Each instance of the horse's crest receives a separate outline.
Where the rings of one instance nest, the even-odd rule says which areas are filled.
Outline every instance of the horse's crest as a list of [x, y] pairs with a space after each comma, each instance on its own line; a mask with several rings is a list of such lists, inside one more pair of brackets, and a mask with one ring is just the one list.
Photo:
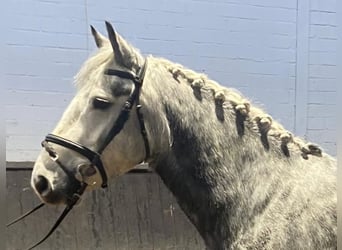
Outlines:
[[[176, 80], [181, 77], [187, 81], [192, 88], [200, 90], [202, 88], [209, 89], [213, 94], [214, 101], [221, 104], [225, 108], [229, 108], [235, 112], [237, 117], [242, 117], [237, 124], [239, 133], [242, 137], [244, 129], [244, 123], [247, 119], [256, 132], [260, 133], [261, 138], [266, 138], [267, 141], [267, 136], [271, 136], [280, 141], [280, 146], [284, 154], [289, 157], [290, 155], [288, 144], [291, 143], [300, 150], [304, 159], [308, 159], [308, 155], [314, 155], [320, 157], [322, 156], [322, 151], [319, 146], [311, 143], [305, 143], [302, 139], [293, 136], [293, 134], [285, 129], [282, 125], [277, 122], [274, 122], [271, 116], [260, 109], [256, 107], [251, 106], [250, 102], [241, 95], [235, 90], [223, 87], [203, 74], [199, 74], [180, 65], [172, 64], [168, 66], [168, 70]], [[268, 149], [268, 142], [261, 139], [262, 142], [266, 149]]]

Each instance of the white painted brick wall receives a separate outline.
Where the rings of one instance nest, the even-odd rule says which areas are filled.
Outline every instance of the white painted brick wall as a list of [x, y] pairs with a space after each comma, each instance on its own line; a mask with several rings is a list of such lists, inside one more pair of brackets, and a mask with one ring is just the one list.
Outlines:
[[4, 84], [5, 92], [3, 96], [5, 104], [6, 125], [6, 152], [8, 161], [29, 161], [34, 160], [40, 149], [40, 143], [44, 135], [54, 127], [60, 116], [72, 97], [74, 90], [72, 86], [72, 78], [88, 55], [86, 35], [88, 31], [85, 15], [84, 1], [31, 1], [6, 1], [5, 5], [11, 17], [7, 24], [8, 32], [4, 38], [6, 45], [2, 50], [5, 61], [5, 69]]
[[309, 81], [308, 112], [307, 138], [322, 145], [327, 151], [335, 155], [336, 151], [337, 125], [337, 65], [337, 47], [338, 43], [337, 38], [337, 27], [336, 0], [321, 1], [319, 0], [311, 0], [310, 17], [309, 54]]
[[[95, 47], [89, 32], [89, 24], [93, 25], [99, 30], [105, 33], [104, 19], [111, 21], [119, 32], [145, 54], [152, 54], [165, 57], [207, 74], [212, 78], [227, 86], [235, 87], [255, 102], [259, 103], [290, 130], [295, 131], [297, 56], [297, 2], [302, 0], [275, 1], [271, 0], [186, 0], [115, 1], [103, 0], [95, 1], [73, 0], [54, 1], [46, 0], [16, 0], [4, 2], [11, 20], [8, 24], [2, 54], [5, 61], [4, 87], [5, 91], [4, 97], [7, 129], [7, 161], [30, 161], [35, 159], [40, 149], [40, 142], [45, 135], [52, 130], [75, 91], [72, 85], [72, 79], [85, 59]], [[334, 137], [336, 126], [333, 121], [336, 98], [336, 25], [335, 0], [311, 0], [310, 4], [309, 49], [309, 87], [307, 113], [307, 128], [306, 135], [309, 139], [323, 144], [331, 153], [335, 152], [336, 145]]]

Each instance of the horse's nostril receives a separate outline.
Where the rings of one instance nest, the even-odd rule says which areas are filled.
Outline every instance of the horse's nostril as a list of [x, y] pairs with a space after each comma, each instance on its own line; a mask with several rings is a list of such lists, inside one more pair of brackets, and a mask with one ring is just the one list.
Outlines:
[[35, 177], [34, 182], [35, 187], [38, 192], [43, 195], [45, 193], [49, 192], [51, 189], [48, 181], [44, 176], [38, 175], [39, 176]]

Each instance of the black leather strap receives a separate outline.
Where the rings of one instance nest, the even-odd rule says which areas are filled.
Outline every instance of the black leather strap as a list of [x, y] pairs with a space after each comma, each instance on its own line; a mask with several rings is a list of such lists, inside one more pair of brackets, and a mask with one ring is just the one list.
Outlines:
[[66, 147], [81, 154], [91, 161], [98, 154], [90, 149], [78, 143], [64, 138], [53, 134], [48, 134], [45, 139], [45, 141], [60, 145], [61, 146]]
[[135, 83], [133, 92], [130, 95], [124, 105], [117, 119], [105, 140], [99, 148], [97, 152], [101, 154], [106, 147], [113, 139], [123, 128], [124, 125], [127, 121], [129, 117], [129, 114], [135, 102], [136, 108], [138, 119], [140, 125], [141, 133], [143, 137], [145, 148], [146, 153], [145, 160], [149, 158], [150, 153], [150, 149], [148, 141], [147, 136], [146, 130], [142, 113], [140, 111], [142, 107], [140, 104], [140, 95], [141, 89], [146, 72], [147, 66], [147, 58], [144, 64], [140, 70], [139, 74], [137, 76], [129, 72], [125, 71], [118, 70], [112, 69], [107, 69], [104, 74], [116, 76], [127, 79], [131, 80]]
[[53, 226], [47, 234], [39, 241], [32, 246], [27, 249], [30, 250], [36, 247], [45, 241], [57, 228], [69, 212], [71, 211], [72, 207], [68, 206], [63, 210], [63, 212], [62, 213]]
[[17, 218], [11, 222], [7, 224], [6, 223], [6, 227], [8, 227], [23, 219], [29, 215], [36, 211], [45, 205], [45, 203], [41, 203], [29, 211]]
[[118, 76], [118, 77], [127, 79], [131, 80], [136, 84], [142, 85], [145, 75], [147, 67], [147, 60], [146, 58], [145, 62], [140, 70], [140, 72], [136, 75], [130, 72], [126, 71], [119, 70], [113, 69], [109, 69], [105, 70], [105, 74], [107, 75]]
[[86, 157], [90, 162], [96, 166], [101, 176], [102, 180], [102, 185], [100, 185], [104, 188], [107, 187], [107, 176], [103, 165], [101, 160], [100, 159], [101, 155], [96, 152], [78, 143], [64, 138], [53, 134], [48, 134], [42, 144], [47, 151], [49, 152], [49, 147], [46, 145], [44, 145], [44, 142], [50, 142], [70, 149]]
[[120, 133], [123, 128], [129, 117], [129, 114], [132, 108], [133, 103], [132, 103], [128, 101], [127, 100], [119, 115], [111, 130], [109, 132], [107, 136], [101, 145], [98, 149], [98, 153], [101, 154], [107, 146], [113, 139], [118, 133]]
[[141, 83], [140, 78], [135, 75], [134, 74], [127, 71], [124, 71], [112, 69], [109, 69], [105, 70], [105, 72], [106, 75], [117, 76], [121, 78], [123, 78], [131, 80], [135, 83]]

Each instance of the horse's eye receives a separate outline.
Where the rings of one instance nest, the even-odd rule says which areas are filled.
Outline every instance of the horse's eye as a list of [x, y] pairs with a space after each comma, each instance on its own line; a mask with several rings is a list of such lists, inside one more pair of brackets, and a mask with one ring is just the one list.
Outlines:
[[97, 97], [93, 99], [93, 106], [95, 109], [99, 109], [104, 110], [110, 107], [111, 106], [111, 102], [105, 99], [98, 97]]

